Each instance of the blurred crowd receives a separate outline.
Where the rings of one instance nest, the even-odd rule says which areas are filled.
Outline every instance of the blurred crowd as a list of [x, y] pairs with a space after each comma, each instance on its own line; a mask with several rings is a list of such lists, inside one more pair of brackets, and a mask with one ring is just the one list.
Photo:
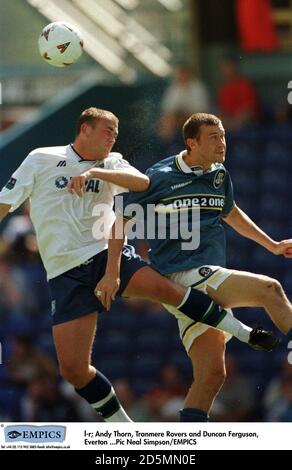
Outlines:
[[249, 131], [251, 126], [267, 125], [271, 123], [283, 126], [291, 123], [291, 111], [287, 101], [272, 103], [263, 103], [256, 86], [251, 79], [240, 72], [237, 60], [231, 55], [222, 58], [218, 68], [220, 83], [214, 96], [206, 83], [194, 73], [192, 65], [185, 63], [179, 63], [174, 68], [172, 80], [166, 90], [162, 99], [159, 127], [159, 135], [161, 142], [162, 154], [168, 156], [180, 150], [183, 146], [181, 127], [191, 113], [200, 112], [214, 113], [222, 119], [226, 130], [235, 133], [242, 131]]

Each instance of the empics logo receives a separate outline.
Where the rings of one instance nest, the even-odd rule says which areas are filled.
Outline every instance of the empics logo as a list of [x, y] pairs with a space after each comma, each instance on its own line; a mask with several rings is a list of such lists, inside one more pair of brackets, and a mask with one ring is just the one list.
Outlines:
[[15, 439], [23, 434], [17, 431], [13, 430], [14, 431], [9, 431], [8, 433], [8, 437], [11, 439]]
[[62, 426], [47, 426], [19, 425], [11, 425], [5, 427], [4, 431], [5, 437], [5, 442], [13, 442], [22, 441], [35, 443], [52, 442], [64, 442], [66, 433], [66, 427]]

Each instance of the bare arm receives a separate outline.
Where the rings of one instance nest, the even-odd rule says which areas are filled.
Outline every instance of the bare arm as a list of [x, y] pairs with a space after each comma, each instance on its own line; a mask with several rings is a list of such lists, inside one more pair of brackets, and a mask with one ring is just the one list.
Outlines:
[[7, 204], [0, 203], [0, 223], [3, 220], [9, 211], [11, 207], [11, 205]]
[[223, 220], [241, 235], [254, 241], [265, 248], [269, 251], [276, 255], [283, 255], [288, 258], [292, 257], [292, 239], [288, 240], [277, 242], [272, 239], [251, 220], [248, 215], [237, 206], [235, 205], [229, 215], [223, 219]]
[[100, 168], [93, 168], [85, 172], [78, 176], [73, 177], [68, 184], [67, 188], [69, 192], [73, 194], [75, 193], [79, 196], [83, 196], [86, 181], [89, 179], [100, 179], [119, 186], [123, 187], [132, 191], [139, 192], [143, 191], [147, 189], [149, 185], [149, 178], [138, 170], [132, 167], [123, 169], [112, 170]]
[[120, 284], [120, 266], [122, 253], [125, 237], [125, 225], [128, 221], [118, 217], [113, 225], [108, 245], [108, 254], [106, 270], [104, 276], [98, 283], [95, 289], [95, 294], [107, 310], [110, 310], [112, 300], [115, 300], [115, 295], [119, 288]]

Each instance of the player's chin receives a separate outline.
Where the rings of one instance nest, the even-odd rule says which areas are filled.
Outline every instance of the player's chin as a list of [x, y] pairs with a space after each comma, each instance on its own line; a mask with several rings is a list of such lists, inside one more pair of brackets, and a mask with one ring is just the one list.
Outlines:
[[224, 154], [220, 153], [216, 155], [216, 162], [219, 163], [223, 163], [225, 160], [225, 152]]
[[102, 153], [102, 159], [104, 159], [108, 157], [111, 151], [111, 149], [105, 149]]
[[112, 150], [113, 146], [114, 145], [107, 145], [104, 150], [105, 157], [103, 158], [106, 158]]

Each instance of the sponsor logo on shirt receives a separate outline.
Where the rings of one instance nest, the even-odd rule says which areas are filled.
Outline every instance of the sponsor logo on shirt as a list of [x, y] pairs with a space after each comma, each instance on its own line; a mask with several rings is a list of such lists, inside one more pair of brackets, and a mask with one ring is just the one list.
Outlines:
[[224, 202], [225, 196], [220, 196], [198, 195], [193, 197], [184, 197], [178, 198], [173, 200], [171, 204], [172, 204], [173, 209], [180, 209], [193, 208], [195, 207], [203, 209], [212, 209], [221, 211], [224, 206]]
[[5, 187], [10, 190], [12, 190], [14, 187], [17, 181], [17, 179], [12, 177], [11, 177], [7, 183], [6, 183]]
[[186, 186], [192, 183], [192, 180], [188, 181], [187, 182], [173, 185], [171, 187], [172, 190], [178, 189]]
[[226, 173], [227, 172], [223, 169], [221, 169], [217, 171], [214, 178], [213, 185], [214, 188], [217, 189], [221, 187], [225, 179]]
[[59, 161], [57, 165], [57, 167], [65, 167], [66, 165], [66, 161], [64, 160], [60, 161]]
[[68, 178], [64, 176], [62, 176], [58, 177], [55, 181], [55, 184], [58, 189], [63, 189], [67, 187], [69, 180]]
[[[86, 189], [85, 187], [86, 192], [93, 192], [97, 193], [99, 192], [99, 188], [100, 180], [96, 179], [91, 179], [87, 181], [86, 180], [85, 186], [86, 184]], [[55, 186], [59, 189], [64, 189], [66, 188], [71, 177], [63, 176], [59, 176], [55, 181]]]
[[93, 180], [88, 180], [86, 183], [86, 192], [93, 192], [97, 193], [99, 192], [99, 188], [100, 180], [96, 179], [91, 179]]

